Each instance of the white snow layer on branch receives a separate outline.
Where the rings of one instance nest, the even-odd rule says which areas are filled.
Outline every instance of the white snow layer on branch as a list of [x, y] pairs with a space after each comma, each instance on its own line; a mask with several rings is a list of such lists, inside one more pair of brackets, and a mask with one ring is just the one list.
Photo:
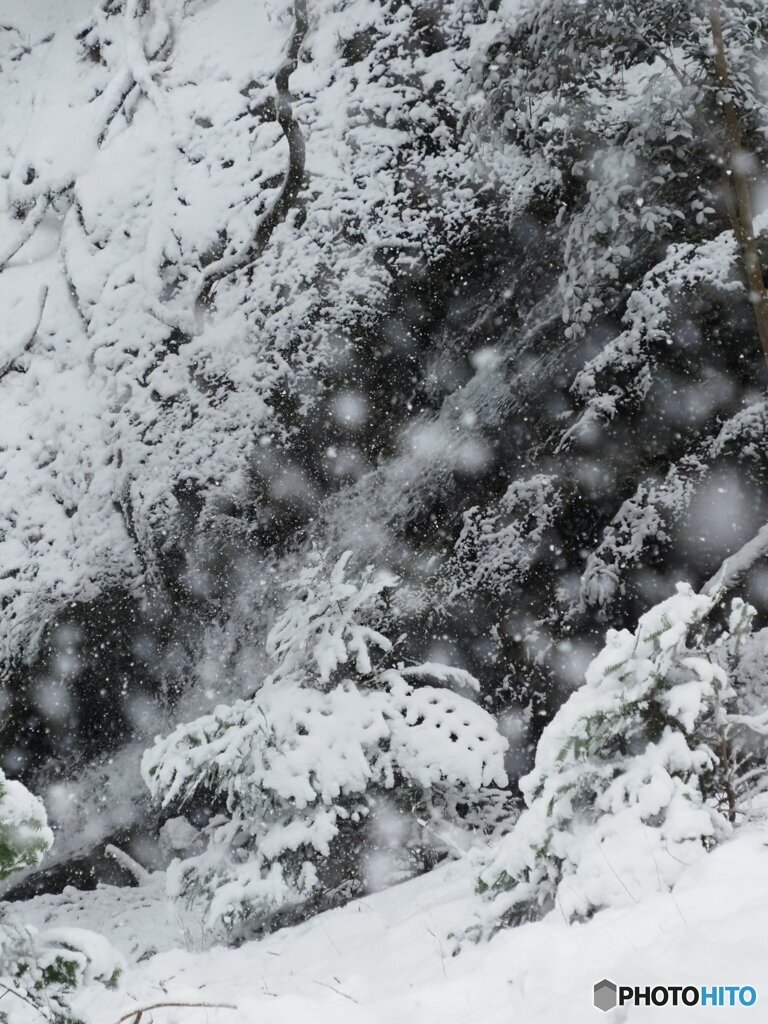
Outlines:
[[709, 473], [716, 458], [731, 450], [739, 459], [748, 460], [754, 456], [765, 435], [768, 405], [761, 399], [736, 413], [721, 424], [717, 432], [670, 466], [664, 480], [642, 482], [632, 496], [624, 501], [610, 524], [604, 529], [601, 541], [589, 555], [581, 578], [580, 599], [583, 605], [606, 605], [623, 590], [625, 573], [637, 565], [648, 544], [655, 541], [665, 542], [669, 540], [672, 523], [686, 512], [699, 484]]
[[[671, 246], [666, 258], [646, 274], [641, 287], [630, 294], [624, 316], [625, 330], [609, 343], [577, 375], [573, 387], [574, 394], [585, 404], [576, 421], [563, 436], [559, 447], [566, 446], [595, 423], [612, 419], [623, 402], [641, 401], [652, 384], [656, 350], [659, 346], [675, 343], [670, 334], [671, 312], [678, 293], [705, 283], [723, 292], [742, 289], [735, 270], [737, 246], [731, 231], [696, 246], [689, 243]], [[616, 373], [629, 374], [629, 383], [620, 386], [603, 383], [602, 376]]]
[[768, 524], [761, 527], [757, 534], [753, 537], [737, 551], [725, 559], [719, 569], [707, 582], [701, 590], [706, 594], [712, 594], [730, 589], [757, 562], [768, 554]]

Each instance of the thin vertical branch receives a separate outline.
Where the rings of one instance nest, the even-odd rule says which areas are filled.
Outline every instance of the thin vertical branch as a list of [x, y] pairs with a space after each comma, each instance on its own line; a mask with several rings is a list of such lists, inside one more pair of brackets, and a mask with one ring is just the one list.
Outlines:
[[713, 41], [715, 74], [721, 94], [720, 100], [725, 124], [728, 151], [726, 171], [731, 200], [728, 205], [732, 214], [734, 229], [741, 251], [745, 277], [758, 334], [765, 359], [768, 365], [768, 300], [763, 280], [762, 265], [754, 233], [751, 190], [747, 170], [748, 156], [743, 146], [738, 110], [733, 97], [724, 40], [720, 0], [709, 0], [709, 17]]

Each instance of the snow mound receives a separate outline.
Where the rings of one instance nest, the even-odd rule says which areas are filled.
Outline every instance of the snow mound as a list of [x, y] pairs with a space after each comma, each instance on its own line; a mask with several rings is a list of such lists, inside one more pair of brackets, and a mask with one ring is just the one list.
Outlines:
[[96, 890], [81, 891], [69, 885], [60, 894], [42, 894], [24, 902], [9, 905], [26, 923], [40, 930], [69, 928], [74, 925], [106, 936], [131, 964], [146, 960], [155, 954], [178, 948], [201, 949], [200, 929], [196, 922], [168, 900], [165, 891], [165, 876], [162, 871], [150, 874], [147, 883], [137, 887], [98, 886]]

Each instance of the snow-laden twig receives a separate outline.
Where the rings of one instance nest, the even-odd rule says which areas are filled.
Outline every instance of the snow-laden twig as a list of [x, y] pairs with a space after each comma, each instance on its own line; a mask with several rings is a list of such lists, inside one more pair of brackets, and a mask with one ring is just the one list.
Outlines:
[[151, 873], [148, 871], [133, 858], [125, 852], [112, 844], [107, 844], [104, 850], [105, 854], [115, 860], [118, 865], [130, 873], [136, 881], [139, 886], [144, 886], [150, 884], [152, 879]]
[[49, 201], [49, 195], [40, 195], [26, 215], [19, 236], [11, 241], [5, 250], [0, 253], [0, 272], [6, 268], [8, 264], [32, 236], [39, 225], [48, 207]]
[[44, 1008], [36, 1004], [23, 993], [0, 981], [0, 989], [5, 994], [13, 995], [24, 1002], [31, 1007], [41, 1016], [46, 1020], [54, 1020]]
[[726, 592], [734, 586], [756, 562], [768, 555], [768, 524], [764, 524], [756, 534], [735, 553], [726, 558], [716, 572], [706, 583], [702, 589], [702, 593], [710, 595], [718, 591]]
[[47, 286], [43, 286], [39, 294], [37, 315], [33, 325], [17, 348], [17, 352], [2, 364], [0, 366], [0, 381], [10, 372], [16, 368], [16, 363], [20, 356], [29, 351], [36, 337], [43, 315], [48, 294], [48, 290]]

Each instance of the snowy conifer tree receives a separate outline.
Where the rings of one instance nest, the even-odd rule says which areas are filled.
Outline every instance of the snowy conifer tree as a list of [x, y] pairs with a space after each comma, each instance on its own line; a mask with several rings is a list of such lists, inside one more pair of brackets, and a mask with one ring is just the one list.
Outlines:
[[221, 802], [223, 812], [208, 823], [208, 847], [202, 855], [173, 864], [168, 877], [173, 895], [207, 904], [206, 924], [238, 932], [246, 925], [268, 925], [277, 912], [303, 906], [339, 881], [362, 879], [368, 822], [381, 806], [439, 828], [444, 819], [460, 823], [467, 806], [487, 787], [506, 785], [503, 756], [507, 744], [489, 713], [450, 689], [477, 690], [477, 681], [464, 671], [433, 663], [407, 666], [396, 654], [395, 645], [371, 625], [373, 612], [397, 582], [393, 576], [366, 568], [356, 580], [347, 577], [348, 551], [328, 573], [321, 565], [305, 570], [292, 588], [296, 594], [267, 637], [267, 649], [277, 666], [252, 698], [222, 707], [163, 738], [145, 756], [143, 770], [151, 792], [166, 804], [188, 800], [200, 789]]
[[53, 842], [53, 835], [48, 825], [45, 809], [41, 801], [32, 794], [20, 782], [8, 779], [0, 771], [0, 879], [4, 879], [14, 872], [37, 865]]
[[[609, 630], [604, 648], [588, 668], [585, 685], [574, 693], [544, 731], [537, 749], [535, 769], [520, 782], [528, 808], [482, 870], [479, 888], [491, 898], [489, 918], [492, 927], [538, 917], [556, 906], [566, 919], [585, 918], [601, 907], [637, 903], [649, 893], [670, 888], [685, 868], [731, 832], [732, 823], [746, 811], [749, 796], [765, 777], [766, 716], [752, 713], [737, 671], [755, 611], [738, 598], [733, 603], [727, 631], [713, 637], [706, 621], [718, 604], [718, 597], [696, 594], [687, 584], [678, 584], [677, 593], [641, 617], [636, 632]], [[768, 676], [763, 668], [762, 681], [764, 700]]]
[[[37, 931], [26, 926], [8, 909], [0, 910], [0, 985], [6, 994], [14, 994], [28, 1004], [37, 1007], [45, 1019], [65, 1022], [71, 1019], [67, 995], [75, 988], [88, 982], [97, 981], [109, 987], [115, 985], [123, 967], [122, 958], [103, 937], [82, 928], [62, 928]], [[36, 866], [54, 842], [43, 803], [18, 781], [8, 780], [0, 771], [0, 880], [17, 871]], [[8, 1019], [0, 1012], [0, 1020]]]

